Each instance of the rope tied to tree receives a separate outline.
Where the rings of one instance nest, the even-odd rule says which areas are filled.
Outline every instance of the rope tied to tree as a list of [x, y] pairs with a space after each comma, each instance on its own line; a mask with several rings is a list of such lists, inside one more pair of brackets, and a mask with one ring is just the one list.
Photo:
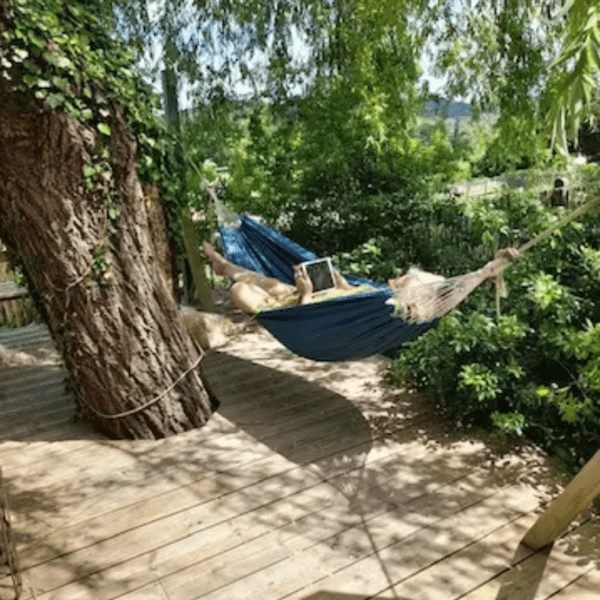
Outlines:
[[518, 248], [518, 250], [520, 255], [536, 245], [572, 221], [578, 218], [592, 209], [600, 205], [600, 197], [595, 200], [583, 204], [573, 211], [567, 214], [560, 219], [553, 225], [542, 232]]
[[129, 410], [114, 414], [107, 414], [99, 411], [89, 404], [85, 406], [97, 416], [104, 419], [112, 420], [119, 419], [134, 415], [147, 409], [157, 403], [171, 391], [186, 377], [199, 366], [205, 355], [201, 350], [200, 355], [196, 361], [162, 392], [149, 401], [142, 405]]

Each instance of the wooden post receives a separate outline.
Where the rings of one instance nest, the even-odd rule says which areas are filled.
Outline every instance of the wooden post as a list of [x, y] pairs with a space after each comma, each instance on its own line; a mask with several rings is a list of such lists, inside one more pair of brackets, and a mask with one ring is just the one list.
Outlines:
[[578, 515], [588, 507], [596, 496], [600, 495], [600, 451], [598, 451], [573, 479], [562, 493], [549, 506], [523, 538], [523, 543], [533, 549], [539, 549], [555, 541], [558, 537]]
[[187, 258], [192, 274], [193, 281], [198, 295], [198, 299], [203, 310], [207, 312], [214, 312], [215, 308], [212, 298], [210, 286], [205, 270], [205, 264], [200, 253], [198, 241], [195, 228], [188, 211], [184, 210], [181, 215], [183, 237]]

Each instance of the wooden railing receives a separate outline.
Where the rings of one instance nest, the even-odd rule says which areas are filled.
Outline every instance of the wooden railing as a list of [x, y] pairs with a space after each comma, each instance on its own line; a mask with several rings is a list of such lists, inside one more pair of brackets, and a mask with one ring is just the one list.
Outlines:
[[28, 313], [32, 312], [31, 302], [26, 289], [18, 286], [12, 281], [0, 283], [0, 326], [9, 325], [19, 325], [24, 324], [31, 319]]

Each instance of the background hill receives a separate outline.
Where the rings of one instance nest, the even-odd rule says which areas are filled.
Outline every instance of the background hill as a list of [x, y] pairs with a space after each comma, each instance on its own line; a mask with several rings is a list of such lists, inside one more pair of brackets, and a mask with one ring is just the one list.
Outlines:
[[471, 116], [471, 109], [469, 103], [444, 100], [427, 100], [423, 113], [423, 117], [433, 117], [438, 116], [455, 119], [456, 118], [465, 118]]

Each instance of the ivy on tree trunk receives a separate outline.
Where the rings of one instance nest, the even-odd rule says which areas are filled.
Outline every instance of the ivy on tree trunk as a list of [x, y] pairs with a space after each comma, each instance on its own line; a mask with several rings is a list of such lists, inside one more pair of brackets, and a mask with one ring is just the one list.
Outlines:
[[[79, 409], [112, 435], [139, 438], [159, 438], [205, 424], [213, 409], [198, 368], [179, 378], [197, 362], [200, 354], [178, 320], [178, 309], [158, 267], [151, 239], [141, 185], [136, 174], [135, 141], [123, 120], [115, 112], [111, 121], [110, 170], [102, 174], [119, 212], [111, 222], [108, 203], [98, 187], [92, 190], [84, 178], [84, 167], [93, 164], [97, 137], [93, 130], [66, 115], [30, 104], [22, 109], [0, 110], [0, 236], [7, 245], [11, 261], [21, 266], [52, 335], [63, 356]], [[107, 417], [124, 412], [134, 413], [116, 420]], [[8, 106], [0, 92], [0, 107]]]

